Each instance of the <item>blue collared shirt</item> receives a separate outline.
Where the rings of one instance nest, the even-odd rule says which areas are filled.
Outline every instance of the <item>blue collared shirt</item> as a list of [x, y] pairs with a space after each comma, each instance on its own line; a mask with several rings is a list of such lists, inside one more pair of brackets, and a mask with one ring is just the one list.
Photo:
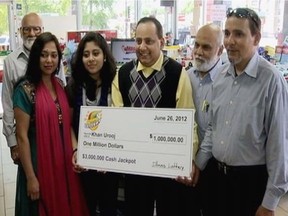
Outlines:
[[195, 121], [197, 122], [198, 126], [198, 133], [199, 143], [201, 144], [202, 141], [204, 137], [207, 126], [208, 126], [211, 100], [212, 88], [212, 84], [219, 72], [219, 68], [222, 64], [222, 63], [221, 59], [219, 59], [214, 68], [209, 72], [202, 78], [200, 76], [199, 71], [198, 71], [194, 68], [189, 69], [188, 72], [189, 77], [191, 82], [194, 102], [196, 110], [195, 117]]
[[213, 84], [212, 92], [211, 121], [207, 129], [206, 134], [196, 158], [196, 163], [200, 169], [203, 169], [211, 156], [211, 152], [216, 159], [230, 165], [238, 166], [266, 164], [269, 176], [266, 191], [263, 200], [262, 205], [267, 208], [273, 210], [276, 208], [281, 197], [288, 189], [288, 114], [287, 110], [288, 104], [288, 93], [287, 84], [279, 71], [271, 64], [255, 53], [247, 66], [241, 75], [235, 76], [234, 66], [230, 63], [223, 69]]

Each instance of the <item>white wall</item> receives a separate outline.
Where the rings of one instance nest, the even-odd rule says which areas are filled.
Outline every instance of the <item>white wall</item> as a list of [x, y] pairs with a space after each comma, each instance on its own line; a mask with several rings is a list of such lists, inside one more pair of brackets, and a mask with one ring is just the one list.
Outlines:
[[63, 16], [44, 16], [42, 15], [41, 17], [43, 21], [44, 30], [45, 32], [48, 31], [56, 35], [58, 39], [63, 38], [66, 42], [67, 40], [67, 31], [75, 31], [77, 27], [76, 24], [76, 17], [75, 15]]

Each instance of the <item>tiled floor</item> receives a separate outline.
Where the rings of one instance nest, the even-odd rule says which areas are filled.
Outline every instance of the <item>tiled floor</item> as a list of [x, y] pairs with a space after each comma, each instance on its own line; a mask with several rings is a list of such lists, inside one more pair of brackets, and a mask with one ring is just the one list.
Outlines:
[[2, 120], [1, 118], [0, 125], [0, 142], [1, 146], [0, 151], [0, 216], [14, 216], [15, 198], [16, 175], [17, 171], [17, 166], [14, 165], [10, 157], [10, 151], [8, 147], [7, 146], [6, 141], [3, 135], [2, 134]]
[[[8, 147], [7, 146], [6, 141], [2, 133], [2, 118], [0, 121], [0, 178], [0, 216], [14, 216], [15, 198], [15, 193], [17, 166], [13, 164], [12, 160], [10, 158], [10, 151]], [[276, 216], [288, 216], [288, 195], [287, 195], [280, 201], [279, 206], [277, 209]]]

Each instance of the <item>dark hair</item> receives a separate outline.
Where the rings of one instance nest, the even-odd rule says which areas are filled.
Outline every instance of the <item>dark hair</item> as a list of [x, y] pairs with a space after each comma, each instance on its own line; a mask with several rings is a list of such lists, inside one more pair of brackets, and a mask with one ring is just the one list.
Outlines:
[[[72, 76], [74, 81], [76, 85], [82, 86], [90, 90], [86, 92], [88, 99], [95, 98], [96, 89], [97, 87], [95, 81], [90, 77], [89, 73], [85, 68], [82, 60], [85, 46], [89, 42], [93, 42], [98, 45], [103, 52], [104, 58], [107, 60], [103, 62], [103, 66], [99, 72], [100, 72], [101, 85], [110, 88], [112, 82], [116, 73], [116, 64], [111, 52], [106, 41], [102, 35], [96, 32], [88, 32], [81, 40], [78, 46], [76, 53], [73, 58], [71, 67], [72, 69]], [[93, 94], [91, 95], [88, 94]]]
[[53, 71], [53, 75], [58, 74], [61, 62], [62, 56], [62, 54], [60, 46], [58, 40], [56, 36], [49, 32], [47, 32], [40, 34], [35, 40], [35, 41], [32, 46], [29, 57], [27, 68], [25, 75], [25, 76], [29, 81], [37, 86], [41, 80], [42, 79], [42, 75], [40, 67], [40, 61], [41, 53], [45, 45], [50, 42], [54, 42], [56, 46], [58, 55], [58, 66], [54, 72]]
[[152, 17], [144, 17], [140, 19], [137, 24], [136, 27], [137, 28], [139, 24], [144, 23], [151, 22], [155, 24], [156, 28], [156, 31], [158, 32], [156, 32], [159, 39], [163, 38], [163, 28], [161, 24], [156, 18]]
[[261, 20], [255, 11], [251, 9], [247, 8], [238, 8], [234, 9], [230, 8], [227, 10], [227, 14], [226, 17], [228, 18], [232, 16], [234, 16], [240, 18], [246, 18], [249, 22], [249, 27], [252, 35], [254, 35], [258, 32], [261, 32]]

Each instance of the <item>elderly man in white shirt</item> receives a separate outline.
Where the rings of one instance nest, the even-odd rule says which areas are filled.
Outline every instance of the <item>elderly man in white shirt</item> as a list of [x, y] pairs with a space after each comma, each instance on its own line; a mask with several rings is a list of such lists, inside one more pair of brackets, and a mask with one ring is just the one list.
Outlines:
[[[3, 110], [4, 110], [3, 117], [3, 134], [5, 135], [7, 142], [9, 148], [10, 146], [11, 157], [14, 163], [18, 163], [19, 158], [18, 153], [17, 143], [15, 133], [15, 128], [14, 115], [12, 101], [12, 97], [14, 85], [18, 81], [20, 77], [24, 76], [31, 48], [37, 36], [39, 36], [44, 30], [43, 26], [42, 21], [39, 15], [35, 13], [29, 13], [24, 16], [21, 23], [20, 32], [23, 41], [23, 45], [18, 48], [7, 56], [4, 60], [3, 71], [2, 102]], [[59, 77], [63, 82], [65, 86], [66, 84], [65, 76], [64, 74], [63, 67], [61, 67], [59, 73]]]

